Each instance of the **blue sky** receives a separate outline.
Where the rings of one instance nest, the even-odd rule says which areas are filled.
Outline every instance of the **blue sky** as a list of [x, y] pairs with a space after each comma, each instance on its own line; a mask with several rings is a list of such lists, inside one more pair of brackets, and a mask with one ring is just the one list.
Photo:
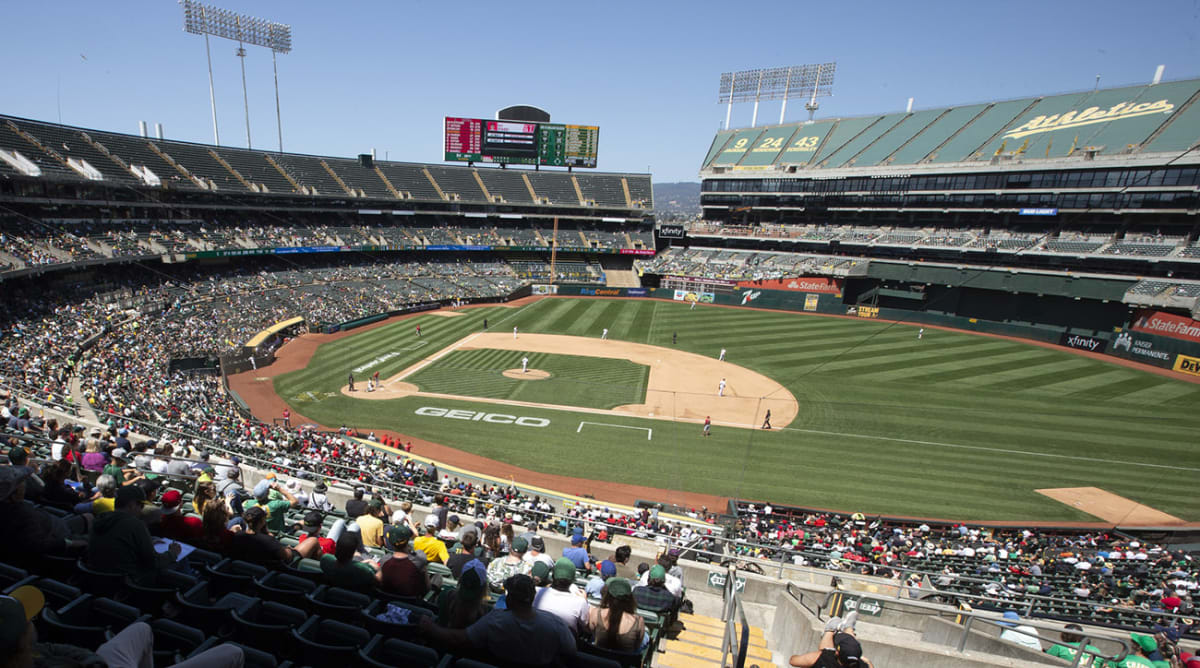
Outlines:
[[[724, 71], [831, 61], [839, 62], [833, 97], [823, 101], [819, 117], [901, 110], [910, 96], [918, 108], [1091, 88], [1100, 73], [1102, 87], [1149, 81], [1157, 64], [1165, 64], [1168, 79], [1200, 76], [1200, 0], [1151, 2], [721, 2], [436, 2], [427, 0], [384, 2], [253, 2], [226, 0], [217, 6], [293, 25], [294, 52], [279, 57], [284, 149], [290, 151], [347, 157], [376, 148], [379, 157], [434, 163], [442, 158], [442, 119], [445, 115], [488, 117], [507, 104], [528, 103], [550, 110], [555, 121], [601, 126], [599, 168], [606, 171], [652, 171], [656, 181], [696, 180], [698, 167], [726, 111], [715, 99], [719, 76]], [[0, 57], [7, 65], [0, 86], [0, 113], [115, 131], [137, 132], [137, 120], [163, 123], [168, 139], [213, 142], [203, 38], [182, 32], [182, 7], [170, 0], [107, 2], [5, 2]], [[233, 42], [212, 40], [221, 144], [246, 146], [240, 72]], [[253, 146], [267, 150], [277, 146], [270, 53], [253, 47], [247, 61]], [[734, 107], [733, 126], [750, 125], [751, 104]], [[759, 123], [778, 121], [777, 101], [761, 105]], [[788, 121], [804, 118], [803, 101], [790, 103]]]

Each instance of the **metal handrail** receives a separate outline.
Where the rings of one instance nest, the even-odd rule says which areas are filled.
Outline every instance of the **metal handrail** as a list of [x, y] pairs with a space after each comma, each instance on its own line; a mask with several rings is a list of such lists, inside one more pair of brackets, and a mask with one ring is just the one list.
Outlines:
[[[723, 590], [723, 610], [722, 619], [725, 623], [722, 644], [722, 654], [721, 665], [733, 668], [744, 668], [749, 644], [749, 627], [739, 593], [736, 588], [736, 576], [737, 570], [735, 566], [731, 565], [726, 569], [726, 578]], [[733, 655], [733, 663], [726, 662], [729, 656]], [[741, 629], [737, 630], [739, 622]]]

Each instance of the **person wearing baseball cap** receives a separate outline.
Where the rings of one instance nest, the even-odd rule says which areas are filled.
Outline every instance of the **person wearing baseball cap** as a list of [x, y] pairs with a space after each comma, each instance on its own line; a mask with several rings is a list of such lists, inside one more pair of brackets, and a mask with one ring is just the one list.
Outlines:
[[471, 625], [487, 613], [483, 605], [488, 591], [486, 568], [481, 560], [473, 559], [464, 564], [460, 575], [457, 579], [457, 587], [452, 590], [446, 589], [442, 591], [437, 600], [439, 610], [437, 620], [439, 624], [450, 629], [464, 629]]
[[178, 544], [172, 544], [166, 553], [156, 553], [151, 535], [142, 517], [146, 500], [146, 493], [137, 485], [120, 487], [115, 496], [113, 512], [99, 515], [93, 524], [88, 543], [87, 560], [90, 567], [98, 571], [123, 573], [140, 584], [151, 584], [159, 572], [169, 569], [175, 564], [181, 549]]
[[585, 538], [582, 533], [573, 533], [571, 537], [571, 547], [563, 549], [562, 557], [569, 559], [578, 569], [587, 569], [591, 561], [591, 557], [585, 545]]
[[551, 586], [538, 590], [534, 605], [536, 609], [549, 612], [564, 622], [575, 636], [585, 635], [590, 629], [589, 614], [589, 606], [585, 598], [573, 592], [576, 573], [576, 567], [570, 559], [563, 557], [557, 560], [551, 572]]
[[392, 551], [391, 557], [382, 563], [378, 577], [380, 588], [387, 592], [402, 596], [423, 598], [429, 589], [429, 577], [423, 563], [419, 564], [413, 558], [411, 543], [414, 534], [408, 527], [391, 525], [384, 534], [384, 541], [387, 548]]
[[449, 553], [445, 543], [437, 538], [439, 520], [435, 515], [431, 514], [426, 517], [423, 528], [425, 533], [413, 541], [413, 549], [423, 551], [428, 561], [445, 564], [449, 557]]
[[[271, 533], [277, 535], [283, 532], [286, 527], [287, 511], [292, 508], [299, 508], [299, 500], [279, 484], [267, 478], [258, 482], [253, 489], [253, 498], [245, 501], [242, 506], [244, 510], [257, 506], [261, 507], [268, 513], [267, 526]], [[277, 492], [280, 498], [273, 498], [272, 492]]]
[[[321, 554], [334, 554], [336, 542], [334, 538], [330, 537], [322, 537], [321, 533], [323, 526], [323, 516], [321, 512], [314, 510], [310, 510], [304, 517], [303, 521], [300, 525], [300, 533], [297, 538], [297, 542], [301, 542], [310, 537], [316, 538], [321, 549]], [[340, 530], [337, 535], [340, 536], [342, 532]], [[344, 522], [340, 521], [344, 528]], [[332, 527], [330, 533], [333, 534]]]
[[178, 489], [168, 489], [160, 498], [162, 513], [157, 529], [157, 535], [183, 542], [193, 544], [197, 543], [203, 536], [203, 521], [197, 516], [186, 516], [181, 512], [182, 495]]
[[639, 608], [667, 613], [673, 612], [679, 608], [680, 600], [666, 586], [666, 571], [662, 565], [657, 564], [647, 571], [645, 584], [634, 587], [633, 592]]
[[516, 574], [529, 574], [532, 566], [529, 562], [524, 561], [523, 556], [529, 548], [528, 542], [524, 537], [518, 536], [513, 538], [509, 554], [502, 557], [496, 557], [489, 564], [487, 569], [488, 581], [493, 590], [500, 591], [505, 581], [510, 577]]
[[[485, 652], [503, 664], [540, 665], [560, 664], [576, 654], [576, 641], [565, 624], [552, 614], [533, 608], [536, 589], [529, 575], [517, 573], [504, 580], [506, 607], [487, 614], [463, 630], [449, 629], [438, 625], [428, 616], [422, 616], [419, 622], [422, 632], [439, 644], [460, 647], [468, 645]], [[515, 540], [526, 540], [518, 536]]]
[[841, 667], [846, 668], [870, 668], [873, 664], [863, 656], [862, 647], [855, 635], [855, 623], [858, 612], [850, 612], [845, 618], [833, 617], [827, 623], [821, 637], [818, 650], [790, 657], [789, 664], [797, 668]]
[[384, 521], [387, 516], [388, 510], [386, 505], [381, 497], [373, 496], [368, 503], [367, 512], [355, 518], [355, 523], [358, 525], [363, 544], [368, 547], [383, 547], [384, 537]]
[[589, 576], [585, 589], [585, 593], [588, 598], [600, 598], [604, 587], [607, 581], [617, 575], [617, 568], [615, 563], [610, 560], [602, 560], [597, 566], [598, 574], [593, 574]]
[[[644, 619], [638, 614], [630, 580], [613, 576], [604, 581], [601, 591], [601, 605], [589, 609], [589, 623], [594, 630], [595, 643], [598, 648], [632, 652], [640, 649], [647, 640]], [[602, 562], [602, 573], [604, 563], [612, 564], [612, 562]]]

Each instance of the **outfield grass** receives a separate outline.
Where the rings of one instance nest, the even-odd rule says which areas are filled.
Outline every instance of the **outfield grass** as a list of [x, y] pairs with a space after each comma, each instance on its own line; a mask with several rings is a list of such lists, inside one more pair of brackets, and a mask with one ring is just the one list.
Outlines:
[[[404, 380], [427, 392], [592, 408], [609, 409], [626, 404], [638, 404], [644, 401], [649, 367], [626, 360], [494, 349], [455, 350]], [[529, 368], [548, 372], [552, 376], [543, 380], [512, 379], [501, 375], [504, 370], [521, 368], [521, 359], [528, 357]]]
[[[920, 341], [915, 327], [872, 321], [702, 306], [647, 300], [545, 299], [519, 309], [476, 308], [457, 318], [426, 316], [365, 332], [320, 347], [308, 368], [275, 379], [276, 391], [299, 412], [325, 424], [390, 429], [549, 473], [844, 510], [967, 519], [1092, 521], [1093, 517], [1034, 493], [1037, 488], [1097, 486], [1188, 520], [1200, 521], [1200, 503], [1192, 483], [1200, 469], [1194, 443], [1200, 424], [1200, 386], [1066, 352], [995, 338], [928, 328]], [[711, 438], [701, 438], [699, 425], [522, 408], [519, 413], [551, 420], [545, 429], [460, 421], [413, 414], [421, 406], [494, 411], [494, 404], [417, 398], [362, 402], [337, 393], [348, 370], [391, 350], [400, 353], [372, 368], [385, 378], [475, 331], [486, 317], [492, 329], [596, 337], [607, 326], [610, 338], [671, 346], [712, 357], [726, 347], [729, 360], [780, 381], [800, 400], [800, 414], [788, 429], [766, 431], [716, 427]], [[579, 426], [582, 421], [653, 428], [653, 440], [647, 443], [644, 432], [601, 425]], [[425, 345], [413, 350], [413, 324], [421, 324]]]

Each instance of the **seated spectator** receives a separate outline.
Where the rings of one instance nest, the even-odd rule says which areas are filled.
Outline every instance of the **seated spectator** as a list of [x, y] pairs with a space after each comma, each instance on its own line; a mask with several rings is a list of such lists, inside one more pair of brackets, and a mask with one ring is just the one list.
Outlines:
[[[150, 626], [144, 622], [136, 622], [126, 627], [94, 651], [68, 644], [39, 643], [33, 621], [45, 605], [45, 598], [41, 591], [31, 586], [21, 586], [6, 596], [0, 596], [0, 668], [63, 667], [75, 666], [82, 667], [107, 666], [107, 668], [140, 668], [154, 665], [153, 632]], [[244, 663], [244, 652], [235, 645], [223, 644], [204, 651], [178, 665], [190, 668], [241, 668]]]
[[438, 610], [437, 623], [449, 629], [465, 629], [488, 612], [484, 604], [487, 594], [487, 578], [486, 569], [480, 560], [473, 560], [464, 564], [460, 575], [457, 579], [457, 588], [443, 591], [438, 598]]
[[362, 541], [366, 547], [383, 547], [384, 518], [387, 511], [383, 499], [375, 495], [368, 503], [366, 512], [354, 519], [358, 526]]
[[605, 649], [630, 652], [639, 650], [647, 641], [644, 620], [637, 612], [637, 603], [633, 595], [631, 584], [626, 578], [610, 577], [603, 585], [601, 591], [601, 602], [599, 607], [591, 607], [589, 611], [589, 624], [594, 630], [595, 646]]
[[216, 483], [216, 486], [218, 495], [224, 498], [234, 512], [240, 514], [243, 509], [243, 502], [246, 497], [245, 489], [242, 485], [240, 480], [241, 476], [240, 471], [237, 467], [227, 467], [225, 470], [225, 478]]
[[354, 520], [358, 517], [366, 513], [367, 509], [367, 505], [363, 498], [365, 494], [365, 488], [359, 487], [354, 490], [352, 499], [348, 500], [345, 505], [345, 510], [348, 520]]
[[202, 482], [198, 479], [193, 492], [192, 507], [194, 512], [198, 515], [203, 516], [205, 507], [209, 502], [218, 501], [215, 484], [211, 482]]
[[306, 514], [303, 522], [300, 526], [300, 533], [297, 537], [297, 542], [302, 542], [310, 537], [316, 538], [321, 549], [321, 554], [335, 555], [336, 540], [343, 534], [345, 527], [344, 521], [339, 519], [335, 525], [331, 527], [329, 535], [321, 538], [321, 532], [323, 528], [323, 517], [320, 511], [312, 510]]
[[99, 571], [123, 573], [138, 582], [148, 584], [154, 581], [157, 574], [174, 567], [181, 549], [178, 544], [173, 543], [165, 553], [156, 552], [151, 535], [143, 518], [146, 495], [140, 487], [133, 485], [120, 488], [115, 495], [114, 512], [104, 514], [96, 518], [88, 542], [87, 562], [90, 567]]
[[412, 557], [410, 544], [413, 534], [406, 526], [389, 526], [385, 535], [385, 545], [393, 553], [380, 567], [377, 578], [380, 587], [383, 591], [401, 596], [417, 598], [424, 597], [429, 587], [429, 579], [423, 563], [418, 564]]
[[477, 534], [472, 532], [467, 532], [462, 535], [461, 541], [458, 545], [458, 550], [448, 558], [446, 565], [456, 579], [460, 576], [463, 566], [469, 561], [479, 559], [476, 553], [477, 541]]
[[585, 546], [585, 539], [582, 533], [574, 533], [571, 537], [571, 546], [563, 550], [562, 556], [572, 562], [577, 569], [586, 569], [590, 566], [591, 557]]
[[320, 546], [316, 538], [310, 537], [298, 545], [295, 549], [285, 546], [272, 536], [267, 525], [267, 511], [259, 505], [247, 509], [242, 516], [245, 523], [245, 530], [234, 535], [230, 542], [230, 556], [244, 561], [271, 566], [275, 566], [290, 563], [298, 557], [312, 558], [320, 553]]
[[377, 568], [369, 562], [355, 560], [360, 539], [352, 532], [346, 532], [337, 538], [334, 555], [323, 554], [319, 559], [325, 582], [330, 585], [364, 593], [370, 593], [376, 584]]
[[524, 554], [523, 558], [531, 567], [538, 562], [544, 563], [548, 569], [552, 569], [554, 565], [555, 561], [551, 556], [545, 553], [545, 544], [543, 538], [536, 535], [529, 539], [529, 550]]
[[232, 529], [228, 527], [230, 516], [228, 508], [223, 502], [214, 502], [206, 505], [202, 520], [202, 535], [195, 545], [200, 548], [221, 554], [229, 553], [235, 532], [243, 530], [243, 525], [237, 525]]
[[182, 512], [182, 495], [178, 490], [170, 489], [161, 496], [162, 515], [157, 528], [157, 534], [167, 538], [195, 545], [203, 535], [203, 523], [201, 518], [192, 516], [185, 516]]
[[437, 517], [431, 514], [426, 519], [424, 525], [425, 534], [417, 538], [413, 543], [414, 549], [420, 550], [424, 552], [429, 562], [444, 563], [450, 558], [445, 543], [436, 537], [437, 530]]
[[0, 534], [6, 537], [0, 543], [0, 557], [11, 563], [27, 563], [41, 555], [50, 554], [61, 554], [69, 547], [78, 547], [83, 543], [72, 538], [72, 534], [81, 533], [86, 524], [82, 518], [73, 526], [62, 519], [41, 511], [25, 500], [26, 481], [31, 476], [24, 467], [0, 466]]
[[604, 560], [599, 563], [598, 567], [599, 575], [594, 574], [589, 577], [585, 589], [586, 596], [589, 598], [600, 598], [602, 590], [609, 579], [617, 576], [617, 568], [614, 562], [608, 560]]
[[616, 564], [618, 576], [629, 579], [637, 579], [640, 575], [637, 571], [635, 566], [630, 563], [632, 552], [631, 546], [626, 545], [622, 545], [615, 548], [614, 556], [612, 561]]
[[522, 559], [528, 548], [528, 544], [525, 538], [517, 537], [512, 540], [511, 552], [506, 556], [494, 559], [487, 567], [488, 584], [495, 590], [500, 590], [508, 579], [514, 575], [529, 575], [531, 566]]
[[438, 531], [437, 535], [439, 539], [451, 545], [458, 542], [462, 528], [461, 519], [458, 515], [450, 515], [447, 519], [446, 526]]
[[[668, 555], [665, 554], [660, 556], [657, 562], [658, 567], [662, 568], [665, 576], [664, 581], [664, 586], [676, 597], [682, 599], [683, 595], [683, 584], [681, 578], [668, 572], [673, 568], [678, 569], [678, 567]], [[648, 583], [648, 572], [640, 575], [640, 584], [644, 585]]]
[[333, 510], [334, 506], [328, 499], [327, 494], [328, 488], [324, 482], [318, 482], [314, 487], [308, 498], [307, 507], [326, 513]]
[[589, 607], [585, 598], [572, 592], [576, 572], [576, 568], [570, 559], [563, 557], [556, 562], [551, 572], [551, 586], [539, 590], [535, 597], [534, 608], [548, 612], [562, 620], [576, 637], [584, 636], [590, 629]]
[[262, 480], [254, 486], [253, 497], [243, 503], [244, 510], [260, 505], [267, 513], [267, 528], [274, 534], [279, 534], [285, 530], [288, 510], [299, 506], [297, 499], [281, 486], [268, 480]]
[[113, 511], [116, 492], [118, 488], [116, 480], [111, 475], [105, 474], [98, 477], [95, 486], [95, 492], [91, 500], [82, 502], [75, 505], [74, 512], [81, 514], [88, 514], [97, 515]]
[[837, 668], [872, 667], [871, 662], [862, 656], [862, 648], [855, 636], [854, 623], [858, 613], [852, 612], [844, 618], [834, 617], [828, 621], [820, 640], [818, 650], [801, 655], [790, 656], [789, 665], [795, 668]]
[[534, 563], [530, 571], [530, 575], [534, 582], [536, 587], [540, 589], [549, 586], [551, 582], [551, 568], [543, 562], [539, 561]]
[[667, 576], [664, 568], [660, 565], [656, 565], [647, 572], [645, 579], [646, 584], [634, 587], [633, 592], [639, 608], [662, 613], [671, 613], [677, 610], [681, 600], [666, 588], [665, 581]]
[[1000, 639], [1015, 643], [1040, 652], [1042, 651], [1037, 629], [1027, 625], [1020, 625], [1016, 623], [1021, 617], [1014, 611], [1006, 611], [1003, 615], [1004, 621], [998, 623], [1003, 627], [1007, 627], [1000, 633]]
[[44, 504], [66, 509], [73, 509], [75, 505], [84, 500], [76, 489], [66, 482], [72, 471], [72, 465], [65, 461], [47, 463], [43, 466], [40, 478], [42, 485], [39, 501]]
[[[1079, 653], [1080, 642], [1084, 639], [1081, 633], [1082, 627], [1076, 624], [1068, 624], [1060, 635], [1062, 643], [1056, 643], [1044, 651], [1048, 654], [1065, 660], [1076, 666], [1075, 656]], [[1104, 662], [1100, 657], [1103, 652], [1090, 644], [1085, 646], [1083, 655], [1078, 662], [1078, 666], [1099, 668], [1103, 666]]]
[[[528, 575], [517, 574], [504, 581], [506, 596], [506, 609], [492, 611], [464, 630], [446, 629], [435, 624], [429, 616], [422, 616], [419, 623], [422, 631], [441, 645], [459, 647], [470, 646], [501, 662], [537, 666], [556, 664], [576, 654], [575, 639], [564, 623], [552, 614], [532, 608], [536, 588]], [[522, 537], [514, 540], [525, 541]]]

